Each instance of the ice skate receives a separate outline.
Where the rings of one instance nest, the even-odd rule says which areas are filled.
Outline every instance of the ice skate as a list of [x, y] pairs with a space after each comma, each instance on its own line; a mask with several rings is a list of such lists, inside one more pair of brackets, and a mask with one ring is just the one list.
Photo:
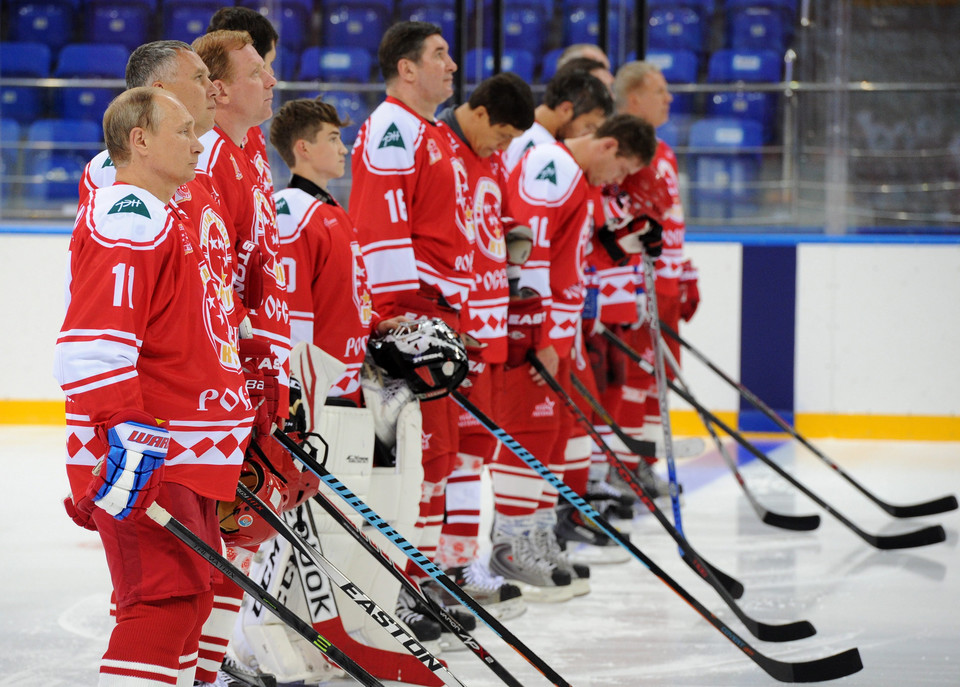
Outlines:
[[603, 564], [622, 563], [629, 559], [631, 554], [590, 521], [582, 516], [573, 506], [565, 503], [558, 505], [557, 511], [556, 538], [565, 549], [567, 556], [572, 563]]
[[534, 539], [536, 532], [532, 516], [503, 516], [497, 513], [493, 533], [493, 547], [490, 560], [490, 571], [517, 585], [527, 601], [551, 603], [566, 601], [574, 596], [570, 574], [539, 557]]
[[543, 511], [537, 514], [537, 528], [535, 536], [535, 543], [539, 556], [571, 576], [571, 584], [575, 596], [580, 596], [590, 593], [590, 570], [588, 565], [581, 563], [573, 563], [562, 549], [557, 537], [555, 530], [557, 522], [556, 511]]

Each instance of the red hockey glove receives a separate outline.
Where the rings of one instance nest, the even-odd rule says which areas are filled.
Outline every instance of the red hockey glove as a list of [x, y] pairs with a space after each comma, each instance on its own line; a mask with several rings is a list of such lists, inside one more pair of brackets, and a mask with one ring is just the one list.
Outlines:
[[[647, 220], [647, 223], [650, 227], [649, 231], [638, 234], [639, 240], [643, 247], [643, 251], [652, 258], [656, 259], [661, 255], [663, 247], [662, 230], [662, 226], [658, 223], [652, 220]], [[645, 220], [641, 218], [639, 221]]]
[[541, 297], [534, 292], [533, 297], [523, 298], [511, 298], [508, 308], [508, 331], [507, 335], [508, 353], [506, 368], [510, 369], [526, 364], [528, 351], [536, 350], [540, 343], [540, 338], [543, 325], [547, 317], [547, 311], [543, 306]]
[[248, 394], [256, 413], [254, 424], [258, 436], [267, 436], [272, 433], [272, 426], [276, 417], [279, 405], [279, 374], [273, 364], [274, 358], [268, 343], [259, 339], [241, 339], [239, 349]]
[[700, 297], [698, 287], [698, 271], [693, 265], [691, 260], [686, 260], [682, 265], [683, 270], [679, 281], [681, 305], [680, 306], [680, 315], [684, 322], [689, 322], [697, 310], [700, 301]]
[[93, 479], [87, 489], [87, 497], [119, 521], [131, 516], [138, 517], [155, 501], [163, 473], [164, 462], [169, 444], [169, 432], [161, 427], [153, 416], [141, 410], [126, 410], [114, 414], [108, 422], [98, 425], [97, 434], [108, 448], [107, 455], [99, 461], [93, 471]]
[[651, 166], [646, 166], [636, 173], [627, 177], [620, 187], [621, 193], [620, 202], [625, 212], [634, 217], [648, 216], [662, 223], [664, 215], [674, 203], [665, 179], [658, 174]]
[[262, 306], [263, 294], [263, 266], [264, 262], [258, 246], [250, 241], [245, 241], [237, 252], [237, 267], [235, 283], [235, 290], [242, 303], [247, 309], [254, 310]]
[[91, 516], [94, 505], [87, 496], [82, 497], [79, 502], [75, 505], [72, 494], [68, 494], [63, 501], [64, 507], [68, 515], [73, 521], [77, 525], [87, 530], [96, 531], [97, 527]]

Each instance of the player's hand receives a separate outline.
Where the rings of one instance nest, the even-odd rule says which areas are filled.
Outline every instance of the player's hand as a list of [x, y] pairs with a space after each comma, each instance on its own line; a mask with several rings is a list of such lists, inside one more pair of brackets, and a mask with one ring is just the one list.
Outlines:
[[72, 494], [68, 494], [63, 501], [64, 507], [67, 514], [75, 524], [87, 530], [96, 531], [97, 527], [92, 517], [92, 508], [95, 507], [92, 501], [86, 496], [82, 497], [80, 501], [75, 504]]
[[87, 496], [96, 505], [117, 519], [122, 520], [130, 516], [138, 517], [155, 501], [162, 477], [164, 463], [169, 444], [169, 432], [159, 425], [155, 418], [140, 409], [117, 412], [109, 421], [97, 427], [98, 434], [108, 448], [107, 455], [99, 461], [93, 471], [93, 478], [87, 490]]
[[680, 306], [680, 315], [684, 322], [688, 322], [691, 320], [698, 308], [700, 297], [698, 287], [698, 271], [693, 265], [691, 260], [686, 260], [682, 265], [682, 273], [679, 281], [681, 305]]
[[258, 436], [267, 436], [272, 433], [279, 406], [279, 374], [274, 365], [274, 358], [269, 344], [261, 339], [241, 339], [239, 349], [243, 372], [246, 380], [246, 389], [256, 413], [254, 427]]
[[643, 249], [646, 254], [655, 259], [661, 256], [663, 247], [662, 230], [662, 226], [658, 223], [654, 221], [647, 222], [651, 226], [650, 230], [640, 236], [640, 240], [643, 245]]
[[[541, 363], [546, 371], [555, 379], [559, 368], [559, 356], [554, 347], [550, 345], [545, 348], [536, 351], [535, 355]], [[531, 365], [530, 372], [531, 377], [536, 384], [541, 386], [546, 384], [546, 382], [537, 370]]]
[[670, 208], [674, 202], [665, 179], [661, 176], [650, 166], [646, 166], [635, 174], [630, 176], [624, 185], [623, 192], [627, 195], [623, 201], [626, 211], [634, 217], [647, 216], [661, 223], [665, 214]]

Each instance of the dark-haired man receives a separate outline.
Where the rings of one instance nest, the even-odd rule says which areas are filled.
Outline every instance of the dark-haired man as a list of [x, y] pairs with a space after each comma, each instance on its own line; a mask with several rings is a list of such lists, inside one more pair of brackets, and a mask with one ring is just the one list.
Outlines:
[[[595, 229], [605, 223], [600, 190], [604, 184], [618, 183], [650, 161], [656, 146], [653, 128], [634, 116], [618, 115], [606, 120], [595, 133], [533, 148], [510, 175], [507, 198], [515, 220], [533, 229], [533, 250], [520, 275], [520, 297], [510, 302], [508, 357], [504, 386], [510, 389], [502, 411], [506, 430], [562, 477], [567, 441], [573, 422], [563, 420], [559, 402], [542, 386], [543, 380], [526, 359], [531, 350], [553, 377], [568, 389], [571, 364], [585, 294], [584, 279], [585, 252]], [[492, 571], [520, 585], [527, 600], [555, 602], [589, 591], [589, 569], [573, 567], [560, 551], [555, 536], [557, 493], [542, 478], [509, 452], [500, 451], [492, 470], [496, 512], [493, 530]]]
[[613, 100], [607, 87], [597, 78], [586, 72], [573, 70], [559, 73], [548, 82], [543, 102], [535, 108], [535, 123], [511, 143], [504, 155], [504, 161], [509, 171], [513, 170], [527, 150], [537, 145], [581, 136], [593, 132], [613, 110]]

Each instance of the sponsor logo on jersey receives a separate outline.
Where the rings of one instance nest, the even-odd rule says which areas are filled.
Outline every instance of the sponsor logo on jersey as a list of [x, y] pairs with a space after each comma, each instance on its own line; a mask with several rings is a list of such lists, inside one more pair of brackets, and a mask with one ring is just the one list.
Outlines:
[[291, 213], [287, 201], [283, 198], [279, 198], [276, 203], [277, 215], [284, 214], [290, 215]]
[[473, 199], [472, 218], [479, 248], [490, 259], [500, 262], [504, 262], [506, 258], [506, 243], [504, 238], [500, 216], [502, 200], [499, 185], [493, 180], [488, 177], [481, 177], [477, 183]]
[[111, 158], [108, 155], [104, 161], [104, 162], [101, 168], [115, 167], [115, 166]]
[[406, 148], [399, 129], [395, 123], [391, 123], [384, 134], [378, 146], [378, 149], [382, 149], [388, 147], [398, 147], [405, 150]]
[[431, 433], [425, 433], [421, 432], [421, 448], [424, 452], [430, 448], [431, 441], [433, 434]]
[[188, 201], [192, 199], [192, 195], [188, 185], [185, 184], [178, 187], [174, 195], [174, 200], [177, 202], [183, 202]]
[[527, 142], [527, 143], [524, 148], [523, 152], [525, 152], [529, 150], [534, 147], [535, 147], [535, 143], [533, 139], [532, 139]]
[[555, 402], [549, 398], [545, 398], [542, 402], [536, 405], [532, 413], [532, 417], [554, 417]]
[[241, 180], [243, 179], [243, 175], [233, 155], [230, 153], [230, 159], [233, 165], [235, 171], [236, 179]]
[[148, 218], [152, 218], [145, 203], [134, 195], [130, 194], [119, 201], [109, 210], [107, 214], [132, 213]]
[[557, 186], [557, 177], [555, 163], [551, 161], [536, 175], [535, 180], [542, 180], [547, 181]]
[[428, 139], [427, 146], [429, 157], [429, 163], [431, 166], [442, 159], [442, 154], [434, 139]]

